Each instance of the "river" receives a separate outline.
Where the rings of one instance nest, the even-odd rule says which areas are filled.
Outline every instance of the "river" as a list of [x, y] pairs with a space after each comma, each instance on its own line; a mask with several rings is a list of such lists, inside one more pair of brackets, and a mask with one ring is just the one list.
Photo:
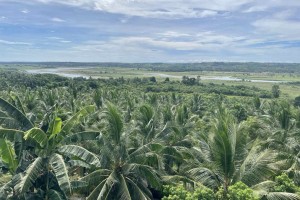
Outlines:
[[[34, 74], [54, 74], [66, 77], [73, 78], [81, 77], [85, 78], [89, 78], [89, 76], [83, 75], [74, 71], [82, 69], [88, 69], [86, 68], [43, 68], [41, 69], [32, 69], [26, 70], [27, 73]], [[230, 81], [245, 81], [249, 82], [266, 83], [283, 83], [288, 81], [271, 80], [267, 80], [249, 79], [243, 79], [230, 76], [202, 76], [201, 75], [200, 80], [209, 80]], [[180, 79], [183, 77], [180, 75], [173, 75], [162, 73], [143, 73], [145, 74], [140, 74], [147, 77], [152, 76], [166, 78], [168, 78], [166, 77]], [[196, 78], [195, 74], [188, 77], [192, 77]]]

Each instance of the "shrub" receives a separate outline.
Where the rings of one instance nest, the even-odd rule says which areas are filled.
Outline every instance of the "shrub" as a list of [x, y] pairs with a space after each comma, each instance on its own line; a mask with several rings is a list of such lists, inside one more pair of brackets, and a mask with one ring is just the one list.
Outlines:
[[258, 200], [258, 198], [254, 196], [253, 190], [243, 183], [242, 182], [238, 182], [233, 185], [229, 187], [228, 192], [228, 199], [231, 200]]
[[162, 199], [163, 200], [214, 200], [215, 198], [214, 192], [211, 189], [202, 187], [197, 189], [193, 191], [189, 191], [186, 189], [181, 185], [174, 186], [166, 185], [163, 190], [164, 196]]
[[281, 175], [276, 177], [275, 180], [275, 182], [278, 184], [274, 187], [274, 191], [277, 192], [288, 192], [293, 193], [300, 192], [300, 188], [296, 186], [294, 182], [286, 175], [288, 174], [283, 174]]

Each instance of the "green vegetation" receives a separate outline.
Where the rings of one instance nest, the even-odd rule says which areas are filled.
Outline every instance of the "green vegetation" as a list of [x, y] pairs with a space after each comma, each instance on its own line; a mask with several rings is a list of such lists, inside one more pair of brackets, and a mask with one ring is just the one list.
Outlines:
[[177, 72], [196, 71], [212, 71], [235, 72], [242, 72], [259, 73], [263, 72], [286, 73], [300, 73], [299, 63], [272, 63], [240, 62], [213, 62], [191, 63], [90, 63], [68, 62], [53, 62], [31, 63], [9, 62], [7, 63], [0, 63], [1, 68], [2, 67], [16, 68], [23, 67], [29, 68], [36, 67], [44, 67], [48, 68], [63, 67], [67, 68], [82, 67], [103, 67], [112, 68], [116, 67], [121, 68], [132, 68], [136, 69], [143, 68], [148, 70], [161, 71]]
[[272, 91], [272, 86], [276, 84], [280, 86], [281, 95], [295, 98], [298, 94], [300, 87], [299, 81], [300, 77], [299, 69], [299, 64], [275, 63], [179, 63], [175, 64], [155, 63], [141, 63], [137, 64], [115, 63], [4, 63], [0, 63], [0, 67], [11, 69], [17, 69], [27, 71], [28, 69], [30, 73], [35, 73], [39, 72], [44, 73], [52, 73], [69, 77], [75, 77], [82, 76], [87, 78], [91, 77], [95, 79], [99, 78], [104, 79], [116, 78], [131, 79], [138, 77], [141, 79], [147, 79], [152, 77], [152, 81], [162, 82], [166, 80], [169, 81], [181, 81], [183, 77], [188, 77], [192, 81], [204, 83], [211, 83], [220, 85], [237, 86], [246, 86], [259, 88], [265, 90]]
[[271, 84], [267, 89], [244, 85], [217, 84], [186, 76], [178, 80], [170, 78], [161, 80], [154, 76], [146, 77], [95, 79], [76, 78], [72, 79], [50, 74], [29, 74], [10, 69], [0, 69], [0, 199], [70, 199], [74, 198], [85, 199], [134, 199], [193, 200], [197, 199], [212, 200], [255, 200], [300, 199], [300, 110], [297, 97], [282, 95], [282, 85]]

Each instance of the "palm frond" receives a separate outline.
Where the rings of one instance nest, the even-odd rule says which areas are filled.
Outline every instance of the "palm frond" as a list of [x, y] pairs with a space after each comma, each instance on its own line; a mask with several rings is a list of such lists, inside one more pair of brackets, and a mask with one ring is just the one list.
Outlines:
[[199, 182], [208, 187], [213, 188], [218, 188], [221, 184], [222, 182], [221, 177], [216, 174], [214, 168], [213, 170], [206, 167], [196, 167], [198, 168], [194, 168], [188, 171], [187, 170], [187, 175], [196, 182]]
[[110, 193], [114, 185], [119, 184], [120, 182], [117, 175], [117, 172], [114, 170], [104, 182], [98, 197], [98, 200], [106, 199], [109, 200], [109, 198], [108, 197], [113, 194]]
[[64, 195], [59, 192], [55, 190], [50, 189], [48, 192], [48, 198], [52, 200], [52, 199], [55, 200], [67, 200], [67, 199]]
[[99, 196], [99, 195], [105, 183], [106, 178], [104, 181], [103, 179], [95, 189], [94, 187], [94, 189], [89, 195], [86, 199], [87, 200], [100, 200], [105, 199]]
[[265, 179], [269, 177], [275, 173], [277, 169], [274, 163], [276, 162], [276, 153], [273, 151], [268, 149], [262, 152], [258, 152], [256, 148], [257, 147], [253, 147], [244, 161], [239, 171], [240, 175], [240, 180], [244, 182], [246, 184], [250, 186], [258, 183], [265, 180]]
[[112, 172], [111, 170], [103, 169], [100, 169], [96, 170], [85, 176], [80, 179], [80, 181], [84, 181], [85, 182], [89, 185], [93, 185], [98, 184], [108, 177]]
[[266, 194], [265, 197], [268, 200], [300, 200], [300, 196], [296, 194], [292, 193], [284, 192], [270, 192]]
[[173, 175], [171, 176], [162, 176], [162, 180], [171, 184], [180, 182], [189, 183], [193, 185], [197, 185], [195, 184], [199, 183], [191, 179], [186, 176], [177, 175]]
[[125, 175], [134, 174], [138, 175], [141, 178], [154, 188], [160, 188], [161, 186], [161, 180], [157, 172], [151, 167], [147, 165], [139, 164], [133, 163], [135, 164], [127, 164], [123, 166], [123, 170]]
[[152, 199], [152, 195], [150, 191], [148, 190], [147, 192], [143, 191], [141, 187], [140, 187], [130, 179], [127, 177], [126, 176], [126, 180], [132, 187], [132, 195], [135, 197], [132, 199], [146, 200], [150, 200]]
[[111, 103], [107, 103], [106, 105], [106, 109], [103, 113], [106, 121], [107, 130], [109, 134], [109, 138], [110, 136], [116, 145], [120, 144], [120, 141], [123, 128], [123, 124], [121, 116], [118, 111], [116, 107], [112, 104]]
[[119, 195], [118, 193], [118, 195], [119, 199], [130, 200], [132, 199], [130, 194], [128, 186], [123, 175], [122, 174], [118, 174], [119, 179], [118, 190]]

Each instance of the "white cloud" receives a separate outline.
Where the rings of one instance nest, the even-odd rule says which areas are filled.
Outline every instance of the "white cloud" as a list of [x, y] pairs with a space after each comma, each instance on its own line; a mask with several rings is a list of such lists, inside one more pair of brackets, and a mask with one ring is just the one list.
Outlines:
[[50, 36], [52, 37], [46, 37], [47, 39], [54, 40], [63, 40], [63, 38], [54, 36]]
[[64, 38], [53, 36], [49, 37], [46, 37], [46, 39], [56, 41], [54, 42], [67, 43], [71, 43], [72, 41], [64, 39]]
[[[151, 0], [80, 0], [31, 0], [34, 2], [44, 3], [46, 4], [53, 3], [71, 6], [92, 10], [97, 10], [110, 13], [122, 14], [130, 16], [138, 16], [143, 17], [175, 19], [180, 18], [201, 18], [215, 16], [223, 12], [241, 12], [248, 13], [264, 11], [274, 8], [293, 8], [300, 7], [300, 0], [266, 0], [262, 1], [252, 0]], [[127, 20], [121, 20], [125, 22]]]
[[252, 6], [254, 7], [250, 7], [243, 11], [245, 13], [259, 12], [266, 11], [267, 7], [265, 6]]
[[59, 42], [64, 43], [71, 43], [73, 41], [66, 40], [62, 40]]
[[289, 9], [288, 10], [284, 10], [279, 12], [276, 12], [272, 17], [272, 18], [286, 20], [284, 19], [288, 19], [298, 14], [297, 13], [295, 10]]
[[21, 10], [21, 11], [23, 14], [27, 14], [31, 12], [27, 9], [23, 9], [25, 10]]
[[64, 22], [66, 21], [60, 18], [55, 17], [50, 19], [52, 20], [50, 21], [57, 22]]
[[90, 41], [78, 46], [74, 47], [76, 50], [85, 51], [105, 51], [115, 49], [126, 48], [130, 48], [134, 49], [138, 48], [142, 48], [151, 50], [155, 49], [155, 50], [159, 49], [163, 51], [175, 50], [182, 51], [196, 51], [200, 50], [205, 51], [213, 51], [222, 49], [227, 48], [231, 46], [239, 46], [241, 40], [247, 40], [243, 37], [231, 36], [222, 35], [211, 32], [202, 32], [195, 34], [182, 33], [171, 31], [167, 32], [159, 33], [153, 36], [140, 36], [118, 37], [113, 37], [106, 41]]
[[168, 37], [174, 38], [181, 37], [189, 37], [192, 35], [187, 33], [182, 33], [174, 31], [166, 31], [168, 32], [158, 33], [159, 36]]
[[[264, 56], [283, 60], [290, 58], [295, 60], [300, 39], [300, 26], [299, 16], [300, 0], [266, 0], [262, 1], [252, 0], [63, 0], [33, 0], [29, 1], [19, 0], [13, 0], [21, 5], [20, 9], [25, 7], [34, 12], [27, 18], [17, 15], [9, 15], [5, 12], [1, 14], [7, 16], [9, 20], [5, 20], [0, 15], [0, 23], [6, 22], [24, 26], [24, 31], [28, 33], [26, 29], [29, 24], [37, 24], [47, 32], [50, 37], [46, 38], [43, 34], [37, 33], [31, 38], [32, 46], [12, 46], [12, 44], [26, 45], [25, 43], [0, 40], [0, 44], [7, 44], [6, 49], [31, 49], [42, 41], [47, 40], [40, 47], [41, 51], [51, 53], [59, 58], [65, 59], [64, 55], [71, 59], [82, 59], [120, 61], [147, 61], [150, 57], [154, 61], [166, 61], [170, 58], [188, 60], [207, 59], [226, 60], [234, 59], [265, 60]], [[82, 15], [73, 17], [71, 12], [63, 12], [66, 10], [74, 10]], [[56, 36], [64, 36], [75, 29], [79, 31], [65, 38]], [[58, 26], [53, 26], [54, 22], [63, 22], [64, 27]], [[44, 16], [40, 16], [41, 11], [47, 11]], [[38, 55], [46, 57], [46, 53]], [[169, 19], [183, 19], [174, 21]], [[97, 41], [100, 37], [104, 41]], [[50, 56], [46, 59], [54, 58]]]
[[10, 41], [4, 40], [0, 40], [0, 44], [11, 45], [33, 45], [31, 43], [23, 42]]
[[274, 18], [266, 18], [264, 19], [258, 20], [253, 23], [253, 27], [254, 25], [258, 30], [260, 34], [263, 34], [273, 36], [273, 40], [279, 39], [296, 40], [300, 40], [300, 22], [298, 21], [287, 20]]
[[120, 19], [120, 22], [123, 23], [127, 23], [129, 20], [129, 18], [127, 17]]
[[153, 1], [145, 0], [63, 0], [65, 1], [57, 0], [34, 0], [43, 3], [56, 3], [88, 9], [93, 10], [97, 10], [105, 12], [135, 16], [157, 18], [166, 18], [170, 19], [175, 18], [201, 18], [213, 16], [217, 15], [220, 11], [231, 11], [238, 10], [239, 7], [245, 5], [250, 2], [252, 2], [255, 0], [239, 0], [241, 1], [233, 0], [157, 0]]

